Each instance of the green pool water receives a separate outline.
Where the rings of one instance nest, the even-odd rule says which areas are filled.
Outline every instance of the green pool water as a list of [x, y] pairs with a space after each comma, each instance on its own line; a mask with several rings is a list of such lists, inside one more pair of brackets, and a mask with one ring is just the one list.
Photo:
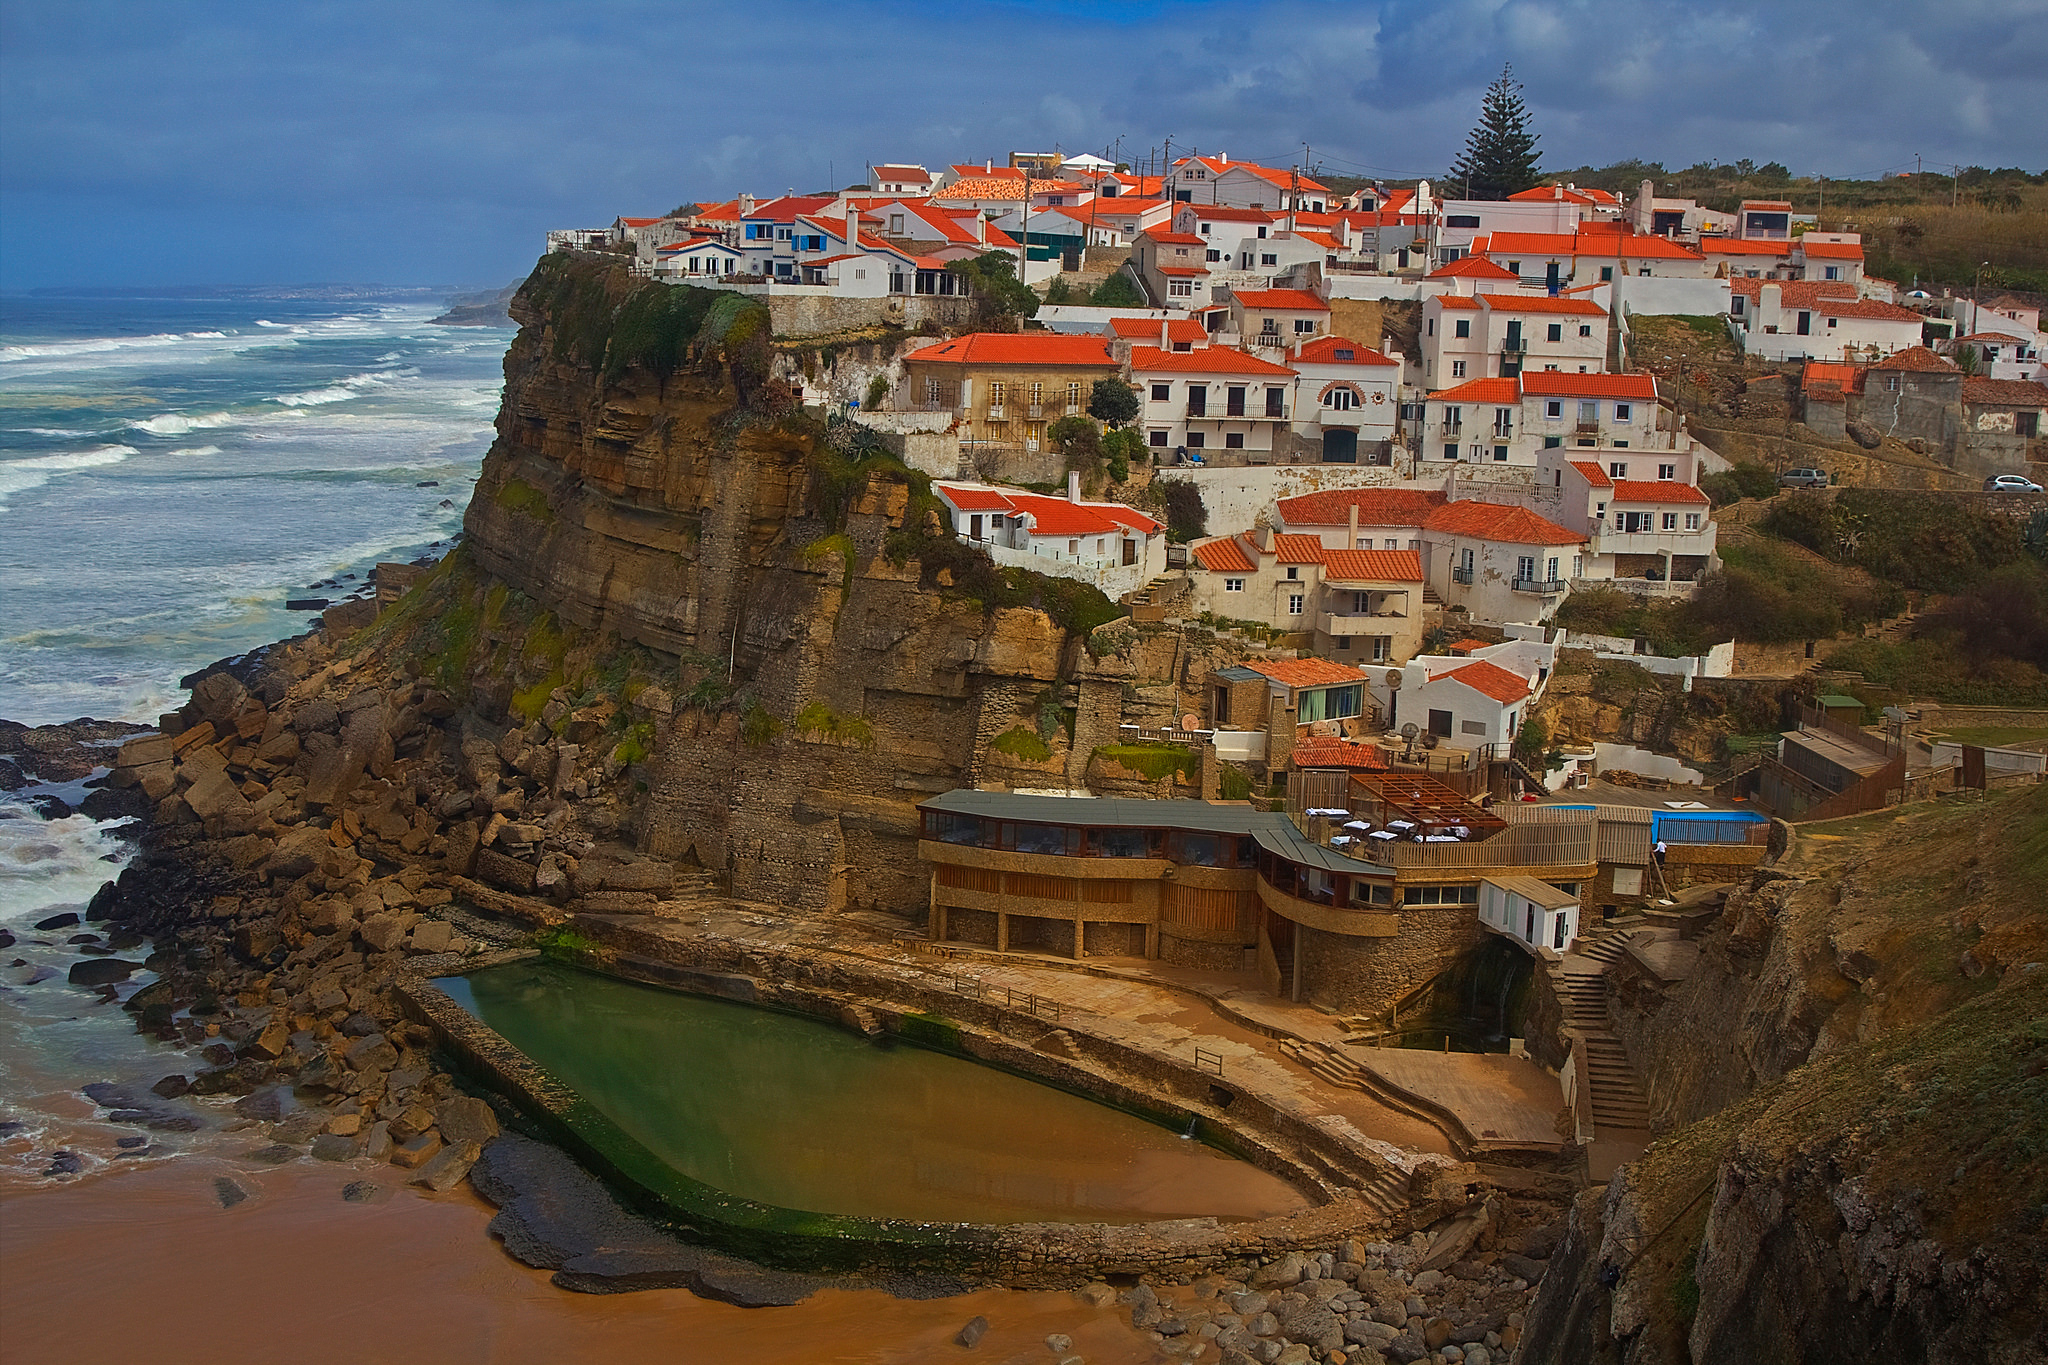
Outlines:
[[1131, 1222], [1194, 1216], [1249, 1219], [1302, 1207], [1306, 1201], [1291, 1186], [1264, 1171], [1119, 1110], [1007, 1073], [919, 1047], [878, 1043], [821, 1022], [726, 1001], [700, 998], [534, 961], [437, 981], [442, 989], [678, 1171], [734, 1195], [787, 1208], [879, 1218], [996, 1223], [1026, 1221]]

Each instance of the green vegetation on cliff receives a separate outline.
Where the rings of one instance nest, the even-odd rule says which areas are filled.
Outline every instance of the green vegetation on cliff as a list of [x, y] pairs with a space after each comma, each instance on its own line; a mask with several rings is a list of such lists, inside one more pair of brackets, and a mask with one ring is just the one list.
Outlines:
[[662, 283], [633, 276], [622, 264], [559, 253], [544, 257], [521, 290], [518, 306], [536, 311], [552, 330], [551, 353], [555, 359], [586, 366], [612, 382], [635, 368], [663, 380], [681, 370], [724, 358], [744, 406], [751, 407], [771, 396], [766, 382], [772, 360], [772, 327], [767, 309], [758, 301], [737, 293]]

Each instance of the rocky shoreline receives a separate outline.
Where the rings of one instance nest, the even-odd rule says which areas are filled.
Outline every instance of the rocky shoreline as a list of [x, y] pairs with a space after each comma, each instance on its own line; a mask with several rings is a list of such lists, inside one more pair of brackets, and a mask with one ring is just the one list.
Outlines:
[[[89, 904], [74, 982], [118, 999], [117, 983], [144, 967], [158, 978], [122, 1002], [142, 1032], [195, 1049], [206, 1064], [142, 1090], [96, 1083], [83, 1091], [110, 1119], [147, 1129], [191, 1121], [170, 1103], [183, 1094], [233, 1096], [236, 1116], [264, 1139], [257, 1160], [385, 1161], [412, 1184], [443, 1192], [466, 1180], [500, 1208], [490, 1228], [514, 1256], [584, 1293], [673, 1286], [748, 1306], [794, 1303], [824, 1286], [881, 1288], [917, 1298], [966, 1292], [974, 1283], [944, 1276], [824, 1276], [773, 1270], [692, 1245], [634, 1212], [559, 1149], [512, 1131], [518, 1114], [471, 1093], [437, 1063], [430, 1031], [406, 1015], [397, 981], [447, 971], [530, 939], [533, 920], [561, 920], [568, 904], [627, 912], [666, 894], [674, 871], [597, 839], [617, 830], [625, 773], [571, 738], [603, 722], [553, 697], [543, 720], [490, 738], [432, 685], [371, 655], [341, 658], [317, 632], [195, 674], [190, 702], [151, 732], [119, 723], [0, 729], [0, 775], [75, 783], [112, 757], [115, 766], [79, 809], [100, 819], [137, 816], [143, 825], [136, 859]], [[1558, 1231], [1545, 1204], [1482, 1200], [1401, 1243], [1349, 1243], [1249, 1264], [1241, 1277], [1079, 1289], [1090, 1305], [1121, 1298], [1164, 1358], [1271, 1363], [1506, 1360]], [[474, 907], [515, 901], [526, 914], [503, 920]]]

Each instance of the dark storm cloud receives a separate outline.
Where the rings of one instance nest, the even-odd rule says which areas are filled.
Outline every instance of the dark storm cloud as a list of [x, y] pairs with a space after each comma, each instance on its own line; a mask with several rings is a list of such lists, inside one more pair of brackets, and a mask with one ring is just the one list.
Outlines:
[[16, 3], [0, 16], [0, 280], [9, 283], [355, 278], [497, 282], [530, 265], [544, 228], [663, 211], [684, 200], [851, 183], [869, 158], [939, 162], [1002, 156], [1012, 148], [1104, 149], [1120, 136], [1127, 158], [1161, 142], [1289, 164], [1308, 151], [1333, 171], [1439, 174], [1460, 146], [1485, 83], [1514, 60], [1552, 167], [1639, 156], [1673, 165], [1746, 156], [1837, 176], [1910, 166], [1912, 161], [2040, 165], [2048, 116], [2048, 7], [2035, 0], [1689, 5], [1663, 0], [1384, 0], [1377, 4], [953, 4], [391, 3]]

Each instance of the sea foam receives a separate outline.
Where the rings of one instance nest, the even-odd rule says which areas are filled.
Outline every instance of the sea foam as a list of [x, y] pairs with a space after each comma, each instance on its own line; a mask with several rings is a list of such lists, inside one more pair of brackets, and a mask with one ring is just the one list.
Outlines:
[[0, 510], [5, 508], [4, 499], [18, 493], [42, 486], [52, 478], [65, 473], [117, 464], [139, 452], [133, 446], [109, 445], [72, 453], [47, 455], [0, 463]]
[[223, 412], [196, 416], [176, 413], [169, 413], [129, 423], [131, 427], [158, 436], [173, 436], [187, 434], [194, 430], [216, 428], [232, 424], [236, 419], [232, 414]]

